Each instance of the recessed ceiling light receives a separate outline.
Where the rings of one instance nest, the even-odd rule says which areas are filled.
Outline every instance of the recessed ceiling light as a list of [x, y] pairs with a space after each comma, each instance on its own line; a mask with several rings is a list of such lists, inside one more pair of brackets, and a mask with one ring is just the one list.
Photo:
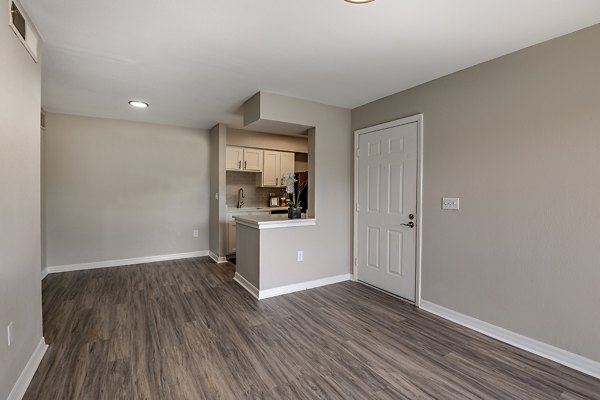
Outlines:
[[362, 4], [369, 3], [375, 0], [344, 0], [347, 2], [354, 4]]
[[135, 100], [131, 100], [130, 102], [129, 100], [129, 104], [134, 107], [139, 108], [146, 108], [149, 106], [148, 103], [140, 101]]

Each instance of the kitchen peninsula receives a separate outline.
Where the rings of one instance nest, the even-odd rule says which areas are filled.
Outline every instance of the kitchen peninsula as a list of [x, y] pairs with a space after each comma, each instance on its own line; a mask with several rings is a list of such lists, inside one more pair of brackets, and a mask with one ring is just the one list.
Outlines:
[[[219, 171], [211, 181], [220, 193], [215, 192], [214, 203], [220, 214], [211, 224], [224, 226], [236, 224], [235, 280], [258, 300], [353, 279], [351, 249], [344, 244], [352, 240], [351, 222], [347, 217], [351, 203], [351, 192], [346, 193], [341, 201], [336, 171], [350, 180], [350, 157], [340, 157], [339, 139], [346, 137], [350, 129], [346, 110], [293, 99], [288, 101], [283, 96], [258, 93], [244, 104], [244, 130], [218, 125], [211, 131], [212, 143], [220, 155], [215, 171]], [[284, 188], [282, 180], [284, 172], [293, 172], [300, 185], [303, 180], [307, 184], [300, 200], [306, 214], [305, 218], [298, 220], [288, 220], [286, 215], [270, 215], [264, 212], [260, 215], [251, 216], [233, 215], [234, 204], [243, 209], [250, 206], [283, 206]], [[220, 236], [214, 235], [211, 243], [225, 252], [226, 236], [221, 228]], [[294, 170], [290, 157], [284, 153], [294, 153]], [[324, 166], [317, 173], [317, 165]], [[260, 162], [262, 149], [262, 173]]]
[[315, 218], [308, 218], [303, 214], [302, 219], [288, 219], [287, 215], [265, 215], [235, 216], [237, 228], [237, 255], [235, 280], [255, 297], [261, 299], [344, 281], [350, 279], [350, 274], [327, 277], [313, 254], [304, 253], [303, 249], [313, 247], [315, 240], [315, 231], [317, 223]]

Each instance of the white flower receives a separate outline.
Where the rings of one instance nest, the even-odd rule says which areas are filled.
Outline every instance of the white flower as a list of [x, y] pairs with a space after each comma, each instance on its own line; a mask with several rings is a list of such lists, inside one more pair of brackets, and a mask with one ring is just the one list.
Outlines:
[[294, 193], [294, 183], [298, 181], [295, 178], [295, 174], [292, 172], [284, 172], [282, 176], [283, 181], [286, 186], [286, 191], [289, 195], [290, 194]]

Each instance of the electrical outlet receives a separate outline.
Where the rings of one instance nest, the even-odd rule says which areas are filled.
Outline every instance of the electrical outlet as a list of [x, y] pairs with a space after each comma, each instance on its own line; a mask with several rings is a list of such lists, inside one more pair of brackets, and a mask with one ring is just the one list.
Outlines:
[[297, 251], [297, 260], [298, 262], [302, 262], [303, 260], [303, 251]]
[[459, 210], [460, 206], [460, 199], [458, 198], [448, 198], [444, 197], [442, 200], [442, 209], [445, 210]]
[[12, 321], [8, 324], [7, 329], [7, 342], [9, 347], [10, 347], [12, 342], [12, 337], [13, 323]]
[[199, 232], [196, 228], [194, 231], [193, 229], [193, 236], [194, 238], [198, 238], [199, 236]]
[[218, 200], [219, 198], [219, 193], [217, 193], [219, 192], [215, 193], [215, 200]]

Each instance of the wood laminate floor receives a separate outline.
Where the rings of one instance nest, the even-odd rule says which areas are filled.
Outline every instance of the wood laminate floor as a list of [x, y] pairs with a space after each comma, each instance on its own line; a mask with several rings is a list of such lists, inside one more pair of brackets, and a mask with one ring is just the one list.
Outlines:
[[234, 266], [230, 264], [216, 265], [206, 257], [186, 260], [48, 275], [43, 284], [44, 335], [50, 346], [26, 394], [25, 399], [409, 399], [600, 399], [600, 381], [570, 369], [503, 344], [417, 309], [401, 301], [355, 282], [347, 282], [270, 299], [258, 301], [233, 282]]

